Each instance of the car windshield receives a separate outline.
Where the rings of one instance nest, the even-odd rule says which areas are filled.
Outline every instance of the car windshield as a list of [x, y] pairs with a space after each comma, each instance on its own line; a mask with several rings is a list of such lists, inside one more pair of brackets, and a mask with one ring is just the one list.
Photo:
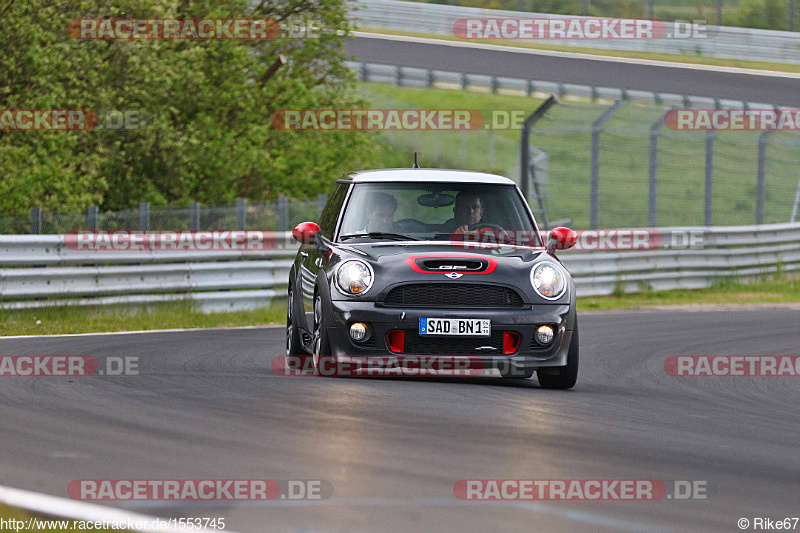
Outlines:
[[540, 246], [534, 224], [521, 197], [513, 185], [460, 183], [413, 182], [409, 183], [357, 183], [346, 206], [339, 235], [339, 241], [360, 240], [384, 241], [415, 240], [448, 240], [466, 233], [468, 238], [479, 232], [484, 241], [494, 238], [501, 242], [523, 245]]

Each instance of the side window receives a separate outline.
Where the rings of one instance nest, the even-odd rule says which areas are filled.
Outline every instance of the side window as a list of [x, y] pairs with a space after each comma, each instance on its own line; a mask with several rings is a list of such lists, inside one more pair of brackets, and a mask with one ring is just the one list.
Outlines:
[[337, 188], [326, 204], [319, 218], [319, 224], [322, 234], [328, 239], [332, 239], [333, 234], [339, 215], [350, 185], [348, 184], [338, 184]]

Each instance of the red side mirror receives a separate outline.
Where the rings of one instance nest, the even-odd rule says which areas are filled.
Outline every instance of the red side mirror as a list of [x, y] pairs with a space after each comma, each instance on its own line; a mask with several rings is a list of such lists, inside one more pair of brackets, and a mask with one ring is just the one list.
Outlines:
[[565, 250], [573, 247], [577, 242], [577, 234], [574, 230], [564, 227], [557, 227], [550, 232], [547, 247], [548, 251], [561, 250]]
[[303, 222], [294, 227], [292, 234], [293, 238], [302, 244], [312, 244], [314, 241], [314, 236], [321, 231], [319, 225], [313, 222]]

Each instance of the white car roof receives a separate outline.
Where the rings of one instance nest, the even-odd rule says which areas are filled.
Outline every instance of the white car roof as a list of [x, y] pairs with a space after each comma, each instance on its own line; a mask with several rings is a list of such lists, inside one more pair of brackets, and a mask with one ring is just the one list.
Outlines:
[[360, 171], [345, 175], [342, 179], [354, 183], [385, 182], [446, 182], [515, 185], [515, 182], [505, 177], [486, 173], [459, 170], [441, 169], [411, 169], [405, 168], [403, 169], [387, 169]]

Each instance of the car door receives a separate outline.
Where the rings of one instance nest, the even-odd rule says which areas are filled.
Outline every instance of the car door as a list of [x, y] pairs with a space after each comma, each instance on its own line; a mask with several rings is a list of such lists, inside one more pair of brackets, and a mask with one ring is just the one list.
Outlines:
[[[300, 249], [301, 261], [299, 279], [307, 327], [310, 332], [313, 327], [313, 317], [314, 293], [317, 277], [324, 265], [323, 252], [314, 244], [302, 245]], [[349, 188], [349, 184], [340, 183], [324, 207], [318, 223], [322, 234], [327, 239], [331, 240], [337, 224], [341, 210]]]

